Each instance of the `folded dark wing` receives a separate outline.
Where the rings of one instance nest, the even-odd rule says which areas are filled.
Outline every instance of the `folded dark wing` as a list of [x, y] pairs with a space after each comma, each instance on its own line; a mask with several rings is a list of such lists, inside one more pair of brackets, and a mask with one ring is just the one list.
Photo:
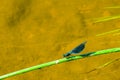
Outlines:
[[86, 41], [82, 43], [72, 50], [71, 52], [74, 54], [80, 53], [85, 47], [85, 45]]

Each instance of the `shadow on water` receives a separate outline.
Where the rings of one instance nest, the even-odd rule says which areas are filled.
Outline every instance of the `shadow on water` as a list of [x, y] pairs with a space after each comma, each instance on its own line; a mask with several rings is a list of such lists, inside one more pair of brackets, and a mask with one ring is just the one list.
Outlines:
[[25, 18], [29, 16], [27, 15], [30, 15], [30, 5], [32, 1], [30, 0], [22, 0], [18, 1], [14, 1], [12, 11], [12, 13], [8, 18], [7, 22], [8, 26], [12, 26], [11, 27], [15, 26], [25, 19]]

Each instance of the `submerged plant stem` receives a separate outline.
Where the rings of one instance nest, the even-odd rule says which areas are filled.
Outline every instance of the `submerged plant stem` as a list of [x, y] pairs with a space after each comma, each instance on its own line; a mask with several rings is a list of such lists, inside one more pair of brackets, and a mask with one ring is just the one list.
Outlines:
[[84, 73], [90, 73], [97, 70], [101, 69], [115, 62], [116, 61], [120, 60], [120, 58], [116, 58], [118, 59], [115, 59], [104, 64], [91, 70], [87, 72]]

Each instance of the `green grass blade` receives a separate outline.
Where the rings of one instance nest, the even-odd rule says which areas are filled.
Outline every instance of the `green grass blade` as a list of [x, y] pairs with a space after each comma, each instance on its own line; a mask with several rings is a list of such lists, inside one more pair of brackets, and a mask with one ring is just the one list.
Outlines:
[[48, 62], [38, 65], [27, 68], [13, 72], [0, 76], [0, 80], [5, 79], [9, 77], [15, 76], [21, 74], [35, 70], [44, 68], [45, 67], [51, 66], [54, 65], [61, 63], [70, 61], [80, 59], [87, 57], [95, 56], [100, 55], [111, 53], [118, 52], [120, 52], [120, 48], [112, 48], [110, 49], [102, 50], [94, 52], [92, 52], [80, 55], [74, 56], [72, 56], [68, 58], [64, 58], [56, 60], [49, 62]]
[[98, 18], [94, 19], [94, 23], [102, 22], [111, 21], [109, 20], [119, 19], [120, 17], [120, 15], [116, 15], [118, 16], [112, 16], [108, 17]]
[[120, 6], [113, 6], [109, 7], [105, 7], [105, 9], [116, 9], [120, 8]]
[[112, 33], [112, 34], [116, 32], [120, 32], [120, 29], [116, 29], [111, 31], [106, 32], [96, 35], [97, 36], [101, 36]]

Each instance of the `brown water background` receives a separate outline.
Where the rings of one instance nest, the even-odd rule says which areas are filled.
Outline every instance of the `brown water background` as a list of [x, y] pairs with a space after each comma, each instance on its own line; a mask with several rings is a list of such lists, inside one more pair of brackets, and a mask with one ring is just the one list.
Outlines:
[[[120, 47], [120, 33], [113, 33], [97, 36], [96, 35], [110, 31], [120, 29], [120, 19], [113, 20], [105, 22], [97, 23], [93, 23], [92, 19], [120, 14], [120, 9], [104, 9], [104, 7], [116, 6], [120, 5], [120, 0], [2, 0], [0, 3], [0, 75], [8, 73], [28, 67], [32, 66], [46, 62], [58, 59], [63, 57], [63, 54], [67, 52], [76, 46], [84, 41], [87, 41], [86, 47], [82, 53], [83, 54], [88, 52], [97, 51], [103, 49], [113, 48], [116, 47]], [[42, 69], [34, 71], [29, 72], [24, 74], [5, 79], [7, 80], [120, 80], [120, 61], [117, 61], [99, 70], [89, 73], [84, 74], [84, 73], [104, 64], [119, 57], [120, 53], [115, 53], [111, 54], [103, 55], [73, 61], [52, 66]]]

